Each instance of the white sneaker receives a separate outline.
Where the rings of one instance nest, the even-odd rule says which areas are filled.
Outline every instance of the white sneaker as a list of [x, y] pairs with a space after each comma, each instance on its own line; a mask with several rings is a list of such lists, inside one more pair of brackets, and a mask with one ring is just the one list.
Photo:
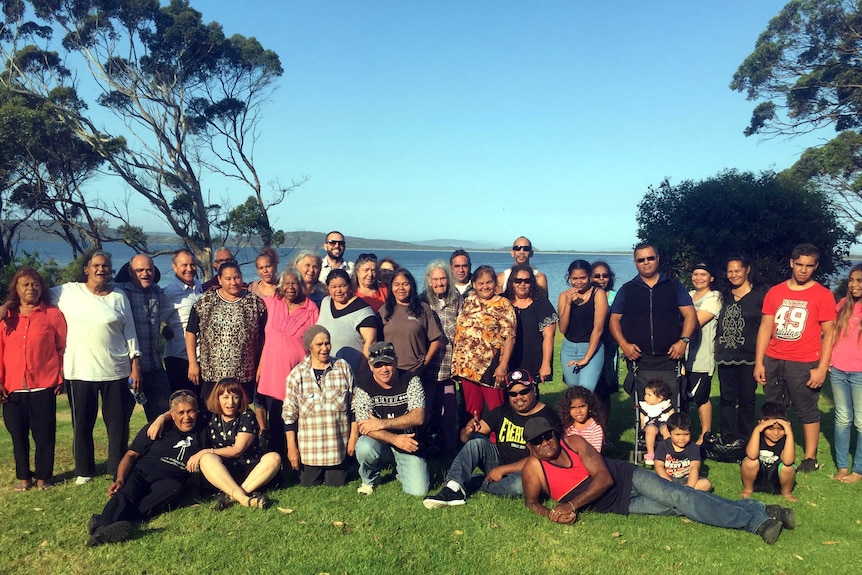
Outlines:
[[369, 484], [364, 484], [363, 482], [357, 489], [358, 494], [368, 495], [372, 494], [374, 489], [373, 485]]
[[92, 477], [88, 476], [77, 476], [75, 483], [77, 485], [83, 485], [88, 483], [92, 481]]

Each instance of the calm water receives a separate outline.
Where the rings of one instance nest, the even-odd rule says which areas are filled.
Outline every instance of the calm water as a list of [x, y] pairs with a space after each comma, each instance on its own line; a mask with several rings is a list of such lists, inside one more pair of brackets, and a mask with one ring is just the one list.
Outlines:
[[[531, 260], [532, 265], [548, 276], [550, 301], [555, 305], [559, 294], [566, 288], [565, 278], [569, 263], [575, 259], [583, 259], [592, 262], [600, 259], [607, 262], [617, 275], [617, 286], [632, 278], [636, 271], [631, 255], [562, 253], [536, 253]], [[377, 250], [377, 258], [390, 257], [413, 274], [421, 288], [426, 267], [431, 261], [439, 259], [447, 263], [452, 251], [414, 250]], [[37, 252], [41, 259], [54, 258], [61, 266], [71, 262], [72, 252], [68, 245], [61, 242], [45, 242], [21, 241], [18, 251]], [[484, 252], [471, 252], [473, 270], [479, 265], [491, 265], [498, 272], [512, 265], [513, 261], [509, 252]], [[253, 261], [258, 250], [246, 248], [238, 255], [245, 281], [251, 281], [257, 277]], [[114, 265], [117, 270], [136, 253], [124, 244], [108, 244], [105, 250], [112, 253]], [[156, 265], [162, 273], [161, 285], [166, 285], [171, 279], [170, 255], [155, 257]], [[354, 260], [363, 250], [347, 249], [346, 259]], [[292, 258], [292, 254], [280, 251], [281, 259], [280, 269]], [[181, 246], [150, 246], [155, 250], [163, 249], [172, 250]]]

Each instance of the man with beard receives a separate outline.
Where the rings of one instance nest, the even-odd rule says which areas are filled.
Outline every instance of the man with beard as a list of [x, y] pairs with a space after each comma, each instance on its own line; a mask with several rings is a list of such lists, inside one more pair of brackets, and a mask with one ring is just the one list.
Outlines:
[[[538, 400], [537, 385], [527, 371], [516, 370], [509, 373], [506, 380], [506, 387], [509, 401], [491, 411], [485, 419], [479, 419], [477, 413], [461, 431], [461, 439], [464, 444], [449, 469], [443, 489], [436, 495], [425, 498], [423, 504], [428, 509], [462, 505], [466, 502], [467, 490], [474, 479], [473, 471], [478, 466], [486, 475], [475, 477], [476, 482], [481, 479], [478, 490], [504, 497], [519, 497], [523, 495], [521, 471], [529, 456], [524, 439], [524, 427], [532, 418], [541, 417], [559, 424], [559, 420], [554, 410]], [[496, 435], [496, 443], [492, 443], [488, 437], [493, 431]]]
[[349, 275], [353, 275], [354, 263], [346, 260], [342, 259], [347, 246], [344, 235], [337, 231], [332, 231], [327, 234], [323, 247], [326, 255], [322, 260], [320, 279], [325, 283], [330, 271], [334, 269], [344, 269]]

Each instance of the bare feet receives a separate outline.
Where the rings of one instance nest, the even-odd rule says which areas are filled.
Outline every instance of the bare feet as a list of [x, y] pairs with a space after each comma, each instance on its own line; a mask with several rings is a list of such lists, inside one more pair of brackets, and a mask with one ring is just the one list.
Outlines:
[[843, 481], [849, 474], [849, 472], [847, 468], [842, 468], [838, 470], [838, 471], [833, 478], [839, 481]]
[[862, 480], [862, 474], [854, 472], [839, 480], [844, 483], [849, 484], [854, 484]]
[[792, 494], [792, 492], [788, 493], [782, 493], [782, 496], [787, 500], [791, 502], [797, 502], [800, 500]]
[[744, 489], [744, 490], [740, 492], [740, 497], [744, 499], [746, 499], [750, 498], [753, 492], [753, 490], [748, 489]]

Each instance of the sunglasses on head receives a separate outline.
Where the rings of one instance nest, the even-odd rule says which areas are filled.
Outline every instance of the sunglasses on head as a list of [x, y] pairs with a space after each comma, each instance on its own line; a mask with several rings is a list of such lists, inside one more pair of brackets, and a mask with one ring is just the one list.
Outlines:
[[532, 384], [519, 391], [508, 391], [507, 393], [509, 397], [513, 397], [522, 396], [528, 395], [532, 390]]
[[512, 251], [532, 251], [532, 249], [530, 245], [524, 246], [515, 245], [513, 246], [512, 247]]
[[530, 278], [513, 278], [513, 283], [516, 284], [532, 284], [533, 280]]
[[555, 436], [555, 432], [553, 430], [549, 430], [541, 435], [530, 440], [528, 443], [533, 446], [538, 446], [547, 441], [551, 440]]
[[651, 262], [656, 260], [658, 256], [646, 256], [648, 257], [637, 258], [635, 261], [640, 264], [645, 263], [643, 262], [649, 261]]
[[385, 355], [392, 355], [394, 352], [394, 346], [389, 345], [376, 350], [370, 351], [369, 356], [370, 359], [376, 358]]
[[357, 263], [362, 263], [370, 261], [377, 262], [378, 259], [375, 253], [361, 253], [357, 258]]

